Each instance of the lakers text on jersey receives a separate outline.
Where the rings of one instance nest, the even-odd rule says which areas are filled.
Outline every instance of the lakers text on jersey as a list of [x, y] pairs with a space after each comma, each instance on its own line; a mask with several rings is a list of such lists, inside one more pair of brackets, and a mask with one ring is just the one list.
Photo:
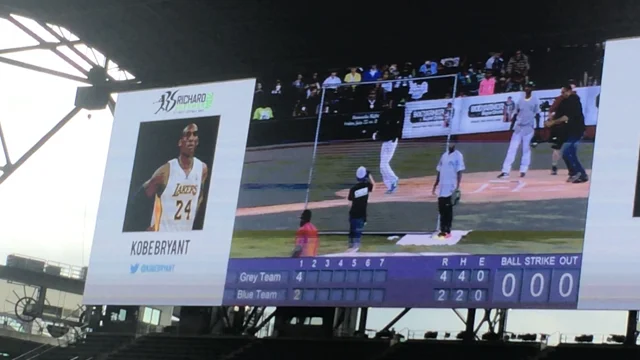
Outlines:
[[191, 171], [187, 173], [181, 167], [177, 159], [173, 159], [169, 161], [169, 174], [166, 187], [162, 194], [156, 197], [151, 225], [155, 231], [168, 232], [192, 231], [199, 199], [204, 166], [203, 162], [196, 158], [194, 158]]

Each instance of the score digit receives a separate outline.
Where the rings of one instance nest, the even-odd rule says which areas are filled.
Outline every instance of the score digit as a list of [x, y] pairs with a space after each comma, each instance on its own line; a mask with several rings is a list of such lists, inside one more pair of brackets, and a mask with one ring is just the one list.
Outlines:
[[296, 281], [300, 283], [304, 281], [304, 273], [302, 271], [298, 271], [297, 273], [296, 271], [296, 275], [295, 277]]
[[435, 292], [434, 296], [436, 301], [439, 302], [444, 302], [448, 301], [448, 297], [449, 291], [444, 289], [436, 289]]
[[300, 289], [294, 289], [294, 296], [293, 300], [298, 301], [300, 301], [302, 298], [302, 290]]

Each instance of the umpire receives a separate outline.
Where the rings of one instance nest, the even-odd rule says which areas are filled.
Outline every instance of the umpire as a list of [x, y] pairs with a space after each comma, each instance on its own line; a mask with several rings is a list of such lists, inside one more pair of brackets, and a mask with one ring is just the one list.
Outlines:
[[394, 193], [398, 186], [399, 179], [391, 167], [390, 163], [394, 155], [397, 148], [398, 142], [402, 135], [402, 131], [405, 112], [405, 101], [401, 100], [396, 104], [390, 103], [387, 107], [381, 114], [378, 129], [373, 135], [373, 140], [380, 140], [382, 144], [380, 152], [380, 171], [383, 182], [387, 189], [387, 194]]
[[361, 165], [356, 172], [357, 183], [351, 187], [348, 195], [348, 199], [351, 203], [351, 207], [349, 213], [349, 222], [350, 226], [349, 235], [349, 241], [348, 252], [356, 252], [359, 250], [361, 241], [362, 233], [367, 220], [367, 209], [369, 194], [375, 189], [375, 182], [369, 171]]

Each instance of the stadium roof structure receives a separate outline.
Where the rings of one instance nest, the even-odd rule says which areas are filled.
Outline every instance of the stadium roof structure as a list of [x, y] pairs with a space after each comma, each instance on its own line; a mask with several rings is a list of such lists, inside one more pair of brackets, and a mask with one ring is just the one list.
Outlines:
[[306, 70], [322, 64], [358, 63], [364, 61], [400, 61], [417, 52], [423, 54], [426, 47], [436, 55], [459, 55], [460, 49], [474, 49], [528, 47], [591, 43], [614, 37], [624, 37], [640, 33], [635, 26], [634, 16], [639, 13], [640, 3], [630, 0], [584, 2], [577, 0], [529, 2], [525, 5], [499, 0], [486, 3], [451, 1], [430, 2], [401, 0], [377, 4], [366, 1], [341, 1], [301, 2], [266, 0], [0, 0], [0, 15], [11, 13], [62, 26], [68, 29], [92, 47], [98, 49], [133, 74], [147, 86], [169, 85], [285, 73]]

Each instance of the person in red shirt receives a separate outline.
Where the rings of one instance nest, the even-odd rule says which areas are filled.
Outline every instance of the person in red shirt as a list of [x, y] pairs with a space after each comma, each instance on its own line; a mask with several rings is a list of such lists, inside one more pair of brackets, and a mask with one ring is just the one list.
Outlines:
[[296, 233], [295, 246], [291, 257], [315, 257], [317, 254], [319, 244], [317, 228], [311, 223], [312, 214], [310, 210], [304, 210], [300, 217], [300, 227]]

